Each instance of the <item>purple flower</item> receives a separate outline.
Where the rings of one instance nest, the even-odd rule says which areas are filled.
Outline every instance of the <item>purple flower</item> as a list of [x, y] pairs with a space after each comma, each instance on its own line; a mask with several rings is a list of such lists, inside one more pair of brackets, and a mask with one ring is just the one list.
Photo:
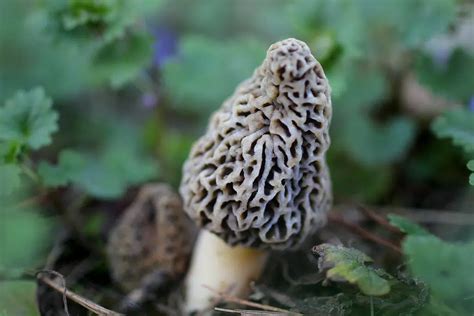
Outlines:
[[176, 32], [170, 28], [165, 26], [160, 26], [153, 29], [153, 33], [155, 40], [153, 47], [154, 52], [153, 55], [153, 63], [155, 66], [162, 67], [165, 62], [170, 58], [176, 55], [177, 51], [178, 38]]
[[442, 68], [446, 67], [448, 63], [451, 56], [451, 52], [448, 48], [444, 47], [440, 47], [433, 52], [432, 56], [434, 64], [441, 68]]
[[474, 112], [474, 96], [472, 96], [469, 101], [468, 104], [468, 109], [472, 112]]
[[155, 107], [157, 104], [157, 97], [155, 94], [151, 93], [146, 93], [142, 95], [141, 100], [142, 104], [144, 107], [149, 109]]

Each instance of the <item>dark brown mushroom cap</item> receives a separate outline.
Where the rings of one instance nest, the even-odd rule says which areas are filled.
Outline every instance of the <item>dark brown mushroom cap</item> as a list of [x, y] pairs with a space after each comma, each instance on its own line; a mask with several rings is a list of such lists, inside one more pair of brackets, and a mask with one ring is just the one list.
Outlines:
[[194, 230], [192, 223], [184, 212], [180, 196], [168, 186], [163, 184], [149, 184], [142, 187], [135, 201], [127, 208], [110, 234], [107, 246], [107, 252], [113, 279], [119, 283], [125, 290], [132, 290], [139, 286], [143, 277], [150, 273], [159, 269], [172, 277], [178, 277], [186, 272], [187, 267], [192, 247]]
[[330, 144], [328, 132], [332, 112], [329, 85], [322, 68], [305, 43], [295, 39], [288, 39], [271, 45], [263, 63], [254, 73], [252, 77], [239, 85], [234, 93], [213, 116], [206, 133], [194, 145], [183, 169], [183, 177], [180, 189], [186, 212], [202, 227], [218, 235], [229, 244], [263, 248], [285, 249], [296, 246], [319, 227], [325, 224], [327, 212], [331, 204], [332, 197], [329, 173], [325, 160], [325, 154]]

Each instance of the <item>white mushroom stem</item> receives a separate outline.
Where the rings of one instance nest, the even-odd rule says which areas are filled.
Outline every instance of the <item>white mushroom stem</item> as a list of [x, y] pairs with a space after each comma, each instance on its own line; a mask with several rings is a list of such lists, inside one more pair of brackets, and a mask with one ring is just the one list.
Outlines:
[[267, 252], [260, 250], [239, 246], [233, 247], [229, 246], [225, 242], [215, 235], [205, 230], [201, 230], [195, 247], [194, 252], [186, 282], [186, 301], [185, 308], [188, 313], [195, 311], [202, 311], [208, 308], [215, 303], [219, 292], [223, 292], [232, 296], [243, 297], [249, 294], [250, 290], [250, 282], [257, 279], [261, 274], [267, 258]]

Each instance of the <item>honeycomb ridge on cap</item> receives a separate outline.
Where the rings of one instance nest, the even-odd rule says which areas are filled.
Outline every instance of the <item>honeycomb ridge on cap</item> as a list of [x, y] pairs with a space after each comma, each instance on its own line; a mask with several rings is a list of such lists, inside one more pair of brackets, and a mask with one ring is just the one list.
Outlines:
[[287, 39], [271, 45], [261, 66], [256, 69], [252, 77], [241, 83], [234, 92], [212, 116], [205, 134], [195, 143], [183, 168], [183, 177], [180, 188], [185, 210], [198, 225], [216, 234], [229, 244], [261, 248], [284, 249], [297, 246], [309, 235], [326, 223], [326, 213], [332, 204], [332, 196], [329, 172], [325, 159], [325, 154], [330, 144], [328, 131], [332, 114], [330, 88], [322, 67], [313, 56], [305, 43], [295, 39]]

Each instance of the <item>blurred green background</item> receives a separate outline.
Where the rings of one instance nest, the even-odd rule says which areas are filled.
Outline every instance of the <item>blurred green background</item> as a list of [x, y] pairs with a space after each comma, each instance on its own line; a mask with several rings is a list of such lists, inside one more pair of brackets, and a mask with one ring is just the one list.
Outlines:
[[[133, 189], [145, 181], [160, 180], [178, 186], [183, 163], [194, 140], [203, 133], [210, 115], [261, 62], [269, 45], [288, 36], [306, 41], [323, 66], [331, 84], [334, 113], [331, 128], [332, 145], [328, 153], [336, 203], [356, 203], [465, 211], [473, 211], [474, 166], [474, 8], [472, 2], [451, 0], [334, 0], [330, 1], [232, 0], [181, 1], [169, 0], [6, 0], [0, 2], [0, 103], [0, 174], [0, 268], [39, 268], [63, 223], [77, 214], [83, 234], [97, 234], [110, 210], [124, 205]], [[0, 316], [27, 313], [28, 304], [11, 304], [15, 297], [6, 282], [0, 285]], [[468, 240], [473, 234], [466, 232], [454, 238]]]

